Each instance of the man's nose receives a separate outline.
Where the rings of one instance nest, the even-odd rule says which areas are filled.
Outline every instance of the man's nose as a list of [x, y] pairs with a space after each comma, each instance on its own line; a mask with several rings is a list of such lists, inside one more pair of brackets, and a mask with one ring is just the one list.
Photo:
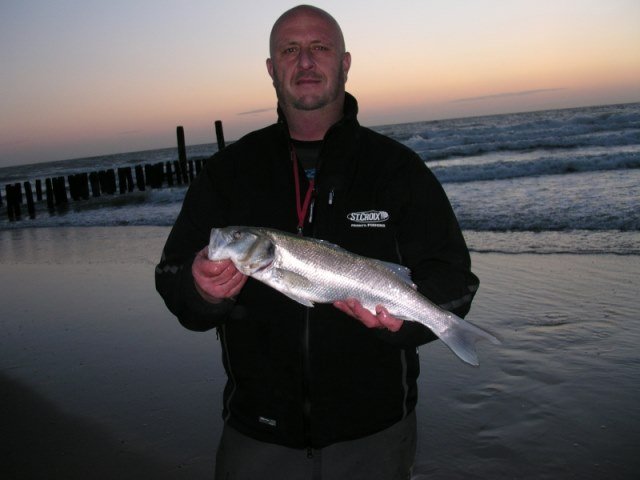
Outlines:
[[301, 48], [298, 59], [298, 63], [301, 68], [308, 69], [315, 67], [315, 60], [312, 53], [310, 49], [306, 48]]

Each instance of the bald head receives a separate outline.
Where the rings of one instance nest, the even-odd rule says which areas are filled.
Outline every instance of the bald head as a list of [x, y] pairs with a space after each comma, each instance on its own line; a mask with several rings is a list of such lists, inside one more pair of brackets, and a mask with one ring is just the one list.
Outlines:
[[341, 29], [337, 21], [327, 12], [319, 8], [309, 5], [299, 5], [285, 12], [277, 19], [272, 28], [270, 36], [270, 56], [273, 58], [279, 30], [281, 27], [289, 21], [305, 17], [310, 18], [316, 18], [325, 21], [331, 28], [334, 32], [337, 44], [342, 53], [346, 52], [344, 37]]

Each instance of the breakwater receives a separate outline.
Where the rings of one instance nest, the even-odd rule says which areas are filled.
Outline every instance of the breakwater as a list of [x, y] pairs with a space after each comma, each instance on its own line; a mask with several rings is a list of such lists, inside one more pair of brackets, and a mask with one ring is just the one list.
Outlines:
[[[103, 196], [124, 195], [137, 191], [189, 185], [202, 169], [205, 158], [187, 159], [184, 129], [181, 125], [176, 128], [178, 154], [175, 160], [96, 170], [89, 172], [76, 173], [65, 176], [53, 176], [42, 179], [30, 180], [5, 185], [0, 191], [0, 207], [5, 207], [7, 217], [10, 222], [20, 221], [25, 218], [35, 219], [38, 211], [36, 205], [45, 201], [49, 215], [68, 208], [70, 202], [77, 202]], [[216, 139], [219, 150], [225, 147], [225, 143], [222, 122], [218, 120], [215, 124]]]

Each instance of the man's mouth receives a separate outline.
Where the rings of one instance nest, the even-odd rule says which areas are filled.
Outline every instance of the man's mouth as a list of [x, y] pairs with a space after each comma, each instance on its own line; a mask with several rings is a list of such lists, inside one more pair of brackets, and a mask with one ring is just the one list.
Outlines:
[[303, 75], [305, 76], [300, 76], [297, 78], [295, 83], [298, 85], [316, 84], [321, 82], [322, 81], [322, 77], [315, 75]]

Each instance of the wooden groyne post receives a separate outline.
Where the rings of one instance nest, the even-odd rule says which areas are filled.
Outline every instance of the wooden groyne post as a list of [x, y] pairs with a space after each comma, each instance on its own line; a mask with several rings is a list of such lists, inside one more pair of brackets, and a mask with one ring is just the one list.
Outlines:
[[40, 179], [38, 179], [35, 181], [36, 189], [36, 197], [38, 202], [40, 202], [43, 200], [42, 183]]
[[225, 142], [223, 130], [222, 123], [220, 120], [216, 120], [218, 121], [215, 121], [215, 129], [218, 148], [218, 150], [221, 150], [225, 148]]
[[188, 184], [187, 164], [186, 145], [185, 141], [184, 128], [181, 126], [177, 126], [177, 136], [179, 164], [180, 169], [179, 173], [176, 169], [176, 175], [181, 177], [182, 183]]
[[5, 195], [7, 206], [7, 212], [9, 221], [16, 221], [21, 219], [21, 209], [20, 205], [22, 201], [21, 197], [22, 196], [18, 197], [19, 191], [16, 187], [16, 185], [9, 185], [9, 184], [5, 186]]
[[24, 182], [25, 194], [27, 202], [27, 210], [30, 218], [34, 220], [36, 216], [35, 211], [35, 206], [31, 184], [32, 183], [28, 182]]

